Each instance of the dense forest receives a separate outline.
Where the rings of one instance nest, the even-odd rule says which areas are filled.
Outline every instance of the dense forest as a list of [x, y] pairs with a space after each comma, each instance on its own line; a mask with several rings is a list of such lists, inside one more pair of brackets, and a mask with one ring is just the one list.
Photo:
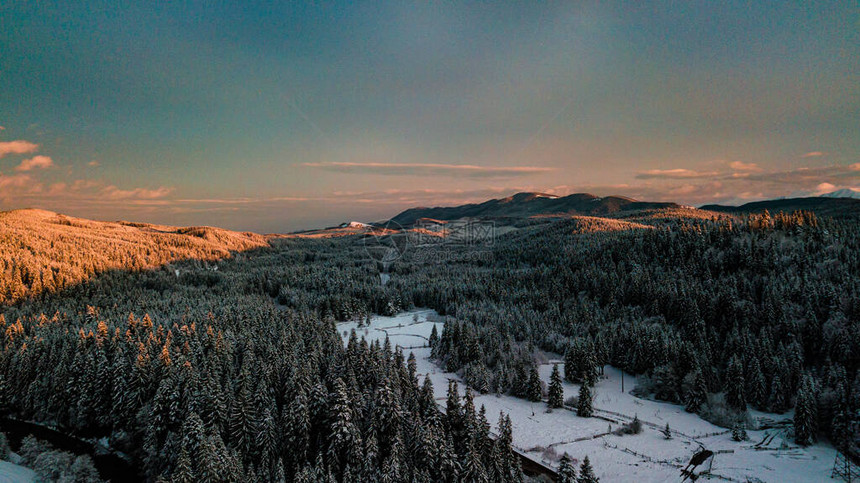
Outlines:
[[[397, 347], [354, 339], [345, 347], [334, 326], [335, 315], [358, 305], [365, 314], [381, 289], [372, 261], [359, 259], [360, 252], [344, 241], [275, 240], [271, 246], [217, 261], [189, 260], [150, 270], [104, 272], [84, 284], [6, 307], [0, 319], [5, 338], [0, 361], [0, 401], [4, 412], [23, 419], [44, 422], [81, 437], [109, 437], [110, 446], [132, 456], [148, 481], [522, 481], [518, 460], [511, 452], [510, 423], [500, 414], [500, 435], [490, 439], [488, 415], [474, 405], [469, 396], [440, 413], [429, 380], [420, 382], [414, 367]], [[292, 282], [295, 295], [289, 307], [276, 304], [280, 283]], [[341, 297], [338, 290], [351, 279], [368, 290]]]
[[587, 379], [605, 363], [639, 375], [642, 395], [687, 405], [687, 409], [723, 426], [751, 424], [745, 413], [748, 407], [779, 413], [797, 405], [795, 440], [804, 445], [825, 434], [840, 447], [854, 446], [860, 398], [860, 352], [860, 236], [856, 223], [821, 220], [809, 212], [715, 219], [654, 217], [653, 228], [595, 231], [578, 220], [561, 221], [531, 230], [525, 229], [501, 238], [493, 249], [492, 263], [400, 264], [392, 282], [417, 305], [430, 306], [452, 315], [435, 352], [449, 370], [461, 370], [469, 384], [487, 391], [510, 392], [529, 398], [530, 361], [535, 349], [565, 356], [565, 376], [574, 382]]
[[[795, 437], [802, 445], [824, 436], [846, 450], [856, 446], [859, 400], [860, 234], [855, 223], [819, 218], [808, 212], [738, 217], [681, 216], [658, 212], [623, 220], [577, 218], [528, 220], [486, 245], [439, 245], [433, 249], [447, 251], [442, 264], [414, 249], [384, 268], [365, 253], [359, 235], [325, 239], [279, 238], [224, 258], [203, 257], [132, 270], [94, 270], [86, 281], [7, 303], [0, 316], [5, 338], [0, 359], [0, 404], [7, 415], [51, 424], [84, 438], [107, 436], [113, 448], [131, 455], [149, 481], [516, 481], [524, 478], [511, 449], [510, 426], [505, 415], [487, 415], [467, 397], [449, 399], [446, 411], [440, 412], [430, 389], [401, 351], [386, 344], [369, 344], [353, 336], [345, 348], [334, 322], [428, 306], [447, 316], [443, 332], [432, 343], [434, 356], [445, 369], [462, 374], [472, 390], [541, 399], [545, 391], [534, 375], [539, 352], [564, 356], [564, 378], [592, 383], [605, 363], [640, 376], [640, 395], [684, 404], [688, 410], [727, 427], [748, 424], [747, 407], [780, 413], [796, 406]], [[82, 247], [71, 256], [80, 267], [95, 255]], [[501, 435], [490, 438], [488, 418], [498, 418]], [[385, 268], [392, 277], [381, 285], [379, 274]]]

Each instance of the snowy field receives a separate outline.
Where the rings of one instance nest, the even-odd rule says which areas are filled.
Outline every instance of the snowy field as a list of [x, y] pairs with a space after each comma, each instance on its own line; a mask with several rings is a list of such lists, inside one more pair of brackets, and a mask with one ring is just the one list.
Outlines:
[[32, 470], [12, 463], [7, 461], [0, 461], [0, 483], [29, 483], [33, 481], [35, 474]]
[[[557, 458], [565, 452], [578, 461], [588, 455], [599, 478], [605, 482], [625, 481], [648, 482], [681, 481], [680, 471], [695, 453], [703, 447], [716, 453], [711, 468], [711, 480], [750, 482], [811, 482], [829, 480], [836, 451], [825, 443], [798, 449], [790, 439], [783, 440], [779, 430], [748, 431], [749, 441], [739, 443], [732, 440], [730, 431], [707, 422], [677, 405], [641, 399], [628, 394], [636, 382], [629, 374], [625, 376], [625, 392], [621, 392], [621, 372], [607, 365], [604, 375], [594, 389], [595, 418], [580, 418], [572, 411], [560, 408], [548, 413], [546, 405], [508, 396], [476, 394], [475, 403], [486, 407], [488, 418], [495, 428], [500, 410], [510, 414], [513, 424], [514, 445], [534, 458], [557, 467]], [[369, 341], [389, 337], [392, 346], [402, 347], [406, 356], [411, 352], [415, 354], [418, 374], [431, 378], [437, 401], [444, 406], [449, 378], [457, 380], [463, 392], [462, 380], [455, 374], [445, 372], [429, 360], [428, 338], [434, 325], [441, 336], [443, 323], [434, 311], [425, 309], [407, 312], [391, 317], [373, 316], [370, 327], [358, 328], [356, 322], [338, 323], [338, 330], [346, 343], [352, 330]], [[606, 433], [637, 416], [644, 424], [640, 435], [619, 436]], [[560, 360], [541, 365], [540, 372], [543, 381], [548, 384], [553, 362], [563, 366]], [[578, 385], [564, 382], [564, 399], [578, 394]], [[781, 420], [791, 416], [756, 413], [752, 416]], [[668, 421], [673, 438], [667, 441], [661, 431]], [[768, 442], [755, 447], [767, 437]]]

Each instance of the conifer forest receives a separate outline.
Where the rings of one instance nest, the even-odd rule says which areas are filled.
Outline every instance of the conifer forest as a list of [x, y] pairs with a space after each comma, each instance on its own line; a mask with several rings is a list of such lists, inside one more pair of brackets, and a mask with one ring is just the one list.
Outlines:
[[[37, 276], [39, 259], [24, 272], [14, 257], [3, 262], [16, 287], [6, 295], [27, 294], [2, 308], [3, 345], [0, 354], [0, 405], [6, 417], [41, 423], [80, 438], [107, 438], [111, 448], [127, 456], [142, 479], [149, 481], [326, 481], [507, 482], [527, 479], [511, 446], [511, 415], [487, 413], [474, 405], [473, 393], [498, 393], [562, 406], [561, 379], [582, 384], [577, 410], [581, 417], [591, 416], [589, 390], [607, 364], [639, 376], [639, 389], [726, 427], [745, 423], [748, 409], [780, 414], [793, 409], [795, 442], [803, 446], [822, 439], [846, 451], [856, 448], [860, 397], [860, 234], [855, 224], [798, 212], [730, 217], [641, 216], [636, 227], [596, 225], [582, 218], [524, 223], [492, 244], [492, 263], [468, 255], [475, 247], [445, 247], [455, 253], [446, 263], [423, 262], [409, 252], [387, 268], [391, 281], [380, 284], [382, 264], [368, 256], [357, 236], [321, 238], [279, 237], [219, 259], [182, 259], [147, 268], [93, 270], [79, 283], [53, 287]], [[461, 375], [469, 389], [461, 399], [454, 382], [444, 407], [435, 400], [431, 381], [416, 374], [414, 362], [401, 348], [352, 335], [345, 346], [335, 325], [341, 321], [366, 319], [373, 314], [390, 315], [417, 307], [432, 308], [445, 317], [444, 329], [429, 339], [434, 361], [444, 370]], [[536, 375], [536, 352], [560, 355], [547, 388]], [[74, 265], [86, 267], [98, 254], [84, 246], [74, 254]], [[128, 257], [136, 245], [119, 247], [113, 257]], [[5, 238], [2, 251], [12, 254], [18, 242]]]

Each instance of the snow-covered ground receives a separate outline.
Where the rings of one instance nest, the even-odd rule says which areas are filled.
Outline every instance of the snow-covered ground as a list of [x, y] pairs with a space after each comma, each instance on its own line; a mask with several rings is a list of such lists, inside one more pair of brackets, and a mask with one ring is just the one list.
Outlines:
[[[681, 406], [637, 398], [628, 393], [636, 385], [633, 377], [625, 375], [625, 392], [621, 392], [621, 372], [607, 365], [605, 373], [594, 389], [595, 418], [579, 418], [573, 411], [557, 409], [550, 413], [544, 403], [533, 403], [509, 396], [475, 395], [476, 406], [484, 405], [494, 430], [500, 410], [511, 415], [514, 445], [534, 458], [557, 465], [556, 458], [565, 452], [578, 461], [588, 455], [599, 478], [604, 482], [625, 481], [648, 482], [681, 481], [680, 471], [695, 453], [703, 447], [716, 453], [711, 470], [712, 478], [726, 481], [809, 482], [828, 480], [836, 451], [825, 443], [803, 448], [796, 447], [790, 439], [783, 440], [778, 430], [748, 431], [749, 441], [739, 443], [732, 440], [730, 432], [683, 410]], [[338, 328], [345, 342], [353, 329], [368, 341], [389, 338], [392, 345], [403, 347], [405, 355], [415, 353], [418, 374], [431, 378], [437, 401], [444, 405], [449, 378], [463, 382], [456, 374], [445, 372], [431, 361], [427, 342], [433, 326], [441, 333], [443, 324], [434, 311], [425, 309], [407, 312], [391, 317], [374, 316], [369, 327], [358, 328], [356, 322], [338, 323]], [[606, 433], [633, 419], [637, 414], [645, 429], [638, 435], [618, 436]], [[542, 379], [548, 382], [554, 361], [550, 361], [539, 368]], [[564, 383], [565, 399], [578, 394], [579, 385]], [[661, 432], [668, 421], [673, 433], [672, 439], [666, 440]], [[754, 413], [753, 416], [781, 420], [788, 416]], [[772, 436], [771, 441], [756, 448], [756, 444]]]
[[35, 474], [31, 469], [6, 461], [0, 461], [0, 483], [29, 483], [33, 481]]

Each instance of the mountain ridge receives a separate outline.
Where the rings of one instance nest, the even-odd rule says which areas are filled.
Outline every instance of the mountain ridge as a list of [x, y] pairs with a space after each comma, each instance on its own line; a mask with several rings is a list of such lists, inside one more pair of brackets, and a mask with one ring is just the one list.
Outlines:
[[478, 203], [473, 203], [455, 206], [417, 207], [404, 210], [389, 220], [404, 226], [410, 226], [420, 219], [430, 219], [448, 221], [466, 218], [521, 218], [539, 215], [557, 214], [595, 216], [612, 214], [624, 211], [671, 208], [679, 208], [683, 206], [673, 202], [648, 202], [620, 196], [599, 197], [589, 193], [576, 193], [562, 197], [536, 192], [522, 192], [503, 198], [493, 199]]
[[775, 212], [812, 211], [818, 215], [842, 218], [860, 218], [860, 199], [841, 197], [834, 198], [828, 197], [801, 197], [797, 198], [787, 198], [757, 201], [737, 206], [713, 204], [700, 206], [700, 209], [722, 213], [737, 214], [759, 213], [765, 211]]

